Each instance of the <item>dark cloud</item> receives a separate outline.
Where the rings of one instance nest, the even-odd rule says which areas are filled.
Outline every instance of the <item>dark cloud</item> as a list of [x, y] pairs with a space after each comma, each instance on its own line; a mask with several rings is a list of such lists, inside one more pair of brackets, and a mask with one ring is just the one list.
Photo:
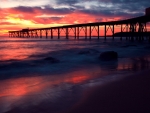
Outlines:
[[131, 17], [141, 16], [144, 14], [141, 12], [128, 11], [122, 10], [117, 10], [119, 11], [108, 9], [98, 10], [100, 8], [97, 8], [97, 10], [85, 10], [87, 9], [83, 10], [80, 11], [87, 14], [96, 15], [94, 16], [98, 15], [109, 16], [107, 17], [111, 16], [109, 17], [115, 16], [113, 17], [117, 16], [115, 17], [119, 16], [123, 16], [128, 17], [126, 16]]
[[57, 21], [58, 20], [60, 20], [64, 17], [50, 17], [50, 19]]
[[[96, 1], [98, 3], [96, 4], [92, 4], [87, 10], [86, 6], [78, 6], [74, 5], [78, 11], [88, 14], [93, 15], [100, 15], [109, 16], [111, 17], [113, 16], [130, 17], [128, 18], [132, 17], [143, 16], [145, 12], [145, 8], [149, 7], [150, 5], [150, 4], [149, 0], [139, 0], [141, 1], [133, 0], [93, 0], [92, 2]], [[89, 1], [90, 3], [90, 0], [85, 0], [86, 2]]]
[[58, 8], [48, 7], [44, 7], [46, 8], [42, 10], [44, 14], [45, 13], [49, 13], [60, 14], [67, 14], [71, 13], [76, 9], [70, 8]]
[[[150, 6], [150, 4], [149, 0], [139, 0], [141, 1], [133, 0], [93, 0], [92, 2], [96, 1], [98, 3], [96, 4], [91, 4], [91, 7], [87, 9], [85, 5], [82, 3], [87, 2], [89, 2], [89, 5], [91, 1], [92, 0], [56, 0], [57, 5], [60, 6], [64, 4], [68, 5], [69, 8], [60, 7], [62, 8], [55, 8], [52, 6], [48, 5], [43, 8], [39, 7], [40, 6], [34, 7], [21, 6], [13, 8], [14, 10], [26, 13], [35, 13], [36, 9], [37, 10], [42, 14], [56, 14], [60, 15], [65, 14], [69, 14], [73, 12], [79, 12], [88, 14], [93, 15], [98, 15], [115, 16], [132, 16], [132, 17], [136, 16], [140, 16], [144, 14], [144, 12], [145, 8]], [[76, 5], [77, 3], [81, 5]], [[105, 5], [100, 5], [103, 3]], [[110, 8], [108, 5], [110, 5], [111, 4]], [[69, 6], [73, 6], [71, 7], [69, 7]]]
[[36, 8], [36, 9], [40, 7], [33, 7], [35, 8], [31, 7], [23, 6], [17, 6], [19, 7], [15, 7], [11, 9], [21, 12], [30, 13], [34, 13], [34, 9]]
[[20, 6], [18, 7], [10, 8], [13, 10], [24, 13], [36, 13], [37, 11], [41, 13], [42, 14], [68, 14], [72, 12], [73, 11], [75, 10], [72, 8], [55, 8], [48, 6], [43, 7], [45, 8], [39, 7], [32, 7]]
[[146, 8], [146, 7], [150, 7], [150, 1], [148, 0], [97, 0], [100, 4], [102, 2], [108, 4], [109, 3], [113, 3], [111, 4], [115, 7], [116, 5], [116, 7], [121, 6], [119, 8], [120, 10], [127, 9], [131, 11], [136, 11], [134, 10], [139, 11], [142, 9], [142, 10]]
[[52, 17], [38, 17], [44, 20], [52, 20], [57, 21], [62, 19], [63, 18], [65, 17], [60, 17], [54, 16]]
[[[149, 0], [139, 0], [141, 1], [133, 0], [91, 0], [56, 0], [57, 8], [52, 6], [53, 5], [37, 6], [32, 7], [26, 6], [20, 6], [12, 8], [10, 9], [20, 14], [28, 13], [29, 15], [38, 16], [45, 14], [50, 15], [66, 15], [74, 13], [78, 14], [79, 13], [93, 16], [94, 17], [95, 15], [95, 21], [101, 21], [105, 20], [99, 17], [101, 16], [105, 16], [103, 17], [111, 18], [120, 17], [124, 19], [124, 18], [128, 18], [140, 16], [144, 15], [145, 8], [150, 6], [150, 4]], [[46, 20], [44, 21], [51, 20], [57, 21], [62, 19], [63, 17], [56, 16], [52, 17], [38, 17], [41, 19]], [[90, 5], [88, 7], [84, 5], [85, 2]], [[69, 7], [63, 7], [64, 4]], [[26, 14], [25, 16], [22, 18], [25, 18]], [[1, 8], [0, 10], [1, 12]], [[60, 6], [62, 7], [59, 7]]]
[[66, 5], [72, 5], [80, 2], [80, 0], [56, 0], [56, 3], [60, 5], [61, 4], [66, 4], [64, 5], [68, 4]]

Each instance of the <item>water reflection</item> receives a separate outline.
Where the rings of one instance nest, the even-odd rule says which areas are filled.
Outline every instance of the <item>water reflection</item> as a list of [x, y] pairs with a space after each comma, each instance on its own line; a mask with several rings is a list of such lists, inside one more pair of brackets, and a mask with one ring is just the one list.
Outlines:
[[[80, 95], [83, 91], [84, 89], [82, 85], [85, 84], [90, 84], [92, 80], [96, 80], [107, 75], [116, 75], [116, 78], [118, 73], [124, 74], [125, 75], [124, 71], [128, 71], [126, 72], [129, 73], [132, 71], [147, 69], [149, 68], [149, 63], [150, 59], [147, 57], [140, 58], [142, 57], [138, 58], [128, 59], [118, 60], [117, 62], [113, 63], [105, 63], [105, 67], [104, 65], [99, 66], [99, 64], [89, 67], [78, 69], [74, 71], [68, 73], [64, 73], [59, 75], [39, 76], [33, 75], [31, 77], [11, 78], [13, 79], [4, 80], [0, 82], [0, 112], [2, 113], [6, 111], [10, 110], [16, 107], [23, 107], [21, 106], [28, 108], [28, 109], [36, 105], [38, 108], [41, 103], [46, 102], [46, 105], [50, 107], [50, 106], [57, 107], [56, 111], [60, 109], [60, 108], [64, 108], [67, 107], [72, 104], [71, 102], [73, 102], [78, 99], [77, 95]], [[62, 104], [61, 107], [57, 105], [61, 104]], [[43, 109], [47, 109], [44, 107], [43, 105]], [[33, 108], [36, 109], [36, 107]], [[52, 103], [54, 104], [49, 104]]]
[[[13, 95], [14, 96], [26, 95], [30, 93], [37, 92], [38, 92], [47, 87], [53, 86], [54, 85], [58, 85], [62, 83], [65, 83], [78, 84], [91, 79], [97, 76], [95, 75], [99, 73], [102, 71], [97, 71], [97, 69], [94, 69], [95, 73], [91, 73], [90, 71], [86, 70], [80, 70], [63, 75], [59, 75], [57, 76], [53, 75], [49, 76], [45, 76], [29, 77], [16, 78], [2, 81], [1, 83], [0, 81], [0, 97], [5, 96]], [[95, 74], [92, 76], [90, 75]]]
[[[28, 104], [38, 104], [47, 99], [52, 101], [57, 99], [62, 96], [65, 95], [67, 96], [69, 93], [66, 92], [71, 91], [71, 98], [72, 98], [72, 91], [74, 92], [75, 88], [77, 91], [81, 89], [79, 88], [76, 89], [75, 87], [77, 85], [82, 84], [87, 81], [95, 78], [98, 77], [101, 72], [97, 66], [97, 68], [93, 68], [93, 70], [91, 71], [85, 69], [79, 70], [65, 74], [57, 75], [29, 77], [15, 78], [7, 80], [4, 80], [0, 82], [0, 107], [1, 105], [0, 110], [1, 112], [10, 109], [11, 105], [15, 106], [20, 106]], [[3, 106], [9, 105], [10, 104], [5, 110]], [[32, 101], [32, 102], [29, 101], [33, 100]]]
[[139, 71], [145, 69], [149, 69], [150, 63], [149, 65], [150, 59], [150, 57], [148, 56], [146, 57], [138, 57], [129, 59], [126, 61], [120, 62], [118, 65], [117, 70], [124, 70]]
[[3, 61], [15, 59], [20, 60], [28, 58], [28, 56], [35, 53], [39, 51], [39, 50], [38, 48], [30, 47], [32, 45], [37, 45], [35, 44], [37, 43], [30, 43], [31, 45], [27, 45], [28, 43], [26, 42], [27, 43], [22, 43], [13, 42], [9, 43], [1, 44], [0, 48], [2, 48], [0, 51], [0, 57], [1, 55], [0, 60]]

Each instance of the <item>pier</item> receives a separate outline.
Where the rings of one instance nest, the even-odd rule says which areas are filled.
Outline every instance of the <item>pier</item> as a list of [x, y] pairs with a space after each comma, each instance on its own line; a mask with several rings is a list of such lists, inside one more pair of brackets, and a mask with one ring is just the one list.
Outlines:
[[[146, 32], [148, 35], [146, 36], [146, 40], [147, 38], [150, 42], [150, 36], [148, 33], [148, 27], [147, 25], [149, 21], [150, 23], [150, 15], [145, 15], [143, 16], [124, 20], [105, 22], [98, 22], [90, 23], [78, 24], [68, 25], [53, 27], [44, 28], [30, 29], [24, 29], [17, 31], [9, 31], [9, 37], [13, 37], [28, 38], [41, 38], [46, 37], [44, 38], [49, 38], [53, 39], [54, 37], [58, 37], [59, 40], [62, 35], [62, 31], [65, 35], [65, 38], [68, 39], [70, 35], [74, 37], [75, 39], [79, 39], [81, 35], [81, 31], [85, 33], [82, 33], [82, 37], [85, 36], [85, 39], [91, 39], [93, 31], [95, 30], [97, 39], [101, 38], [99, 37], [104, 37], [104, 39], [106, 39], [108, 35], [108, 29], [112, 34], [111, 36], [113, 40], [114, 38], [116, 33], [115, 32], [116, 27], [120, 29], [120, 34], [119, 36], [121, 41], [124, 36], [121, 34], [126, 33], [128, 33], [128, 35], [126, 35], [126, 40], [144, 40]], [[102, 31], [103, 33], [105, 35], [102, 35]], [[72, 32], [72, 34], [69, 33]], [[55, 32], [55, 36], [54, 34]], [[136, 34], [138, 35], [135, 35]]]

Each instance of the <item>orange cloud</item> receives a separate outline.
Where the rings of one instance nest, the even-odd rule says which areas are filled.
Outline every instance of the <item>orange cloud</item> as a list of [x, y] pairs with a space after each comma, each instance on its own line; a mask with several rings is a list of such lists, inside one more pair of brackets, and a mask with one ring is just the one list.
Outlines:
[[58, 26], [72, 24], [86, 23], [97, 22], [103, 22], [108, 21], [121, 20], [127, 18], [121, 15], [119, 16], [110, 15], [101, 13], [93, 12], [94, 13], [89, 12], [86, 10], [77, 10], [69, 8], [65, 8], [59, 9], [61, 8], [43, 7], [45, 8], [39, 7], [28, 7], [20, 6], [18, 7], [10, 8], [6, 8], [0, 9], [1, 16], [0, 19], [0, 29], [2, 29], [0, 32], [1, 33], [0, 35], [2, 35], [6, 33], [7, 31], [12, 29], [13, 27], [13, 30], [18, 30], [20, 29], [29, 27], [30, 28], [38, 28], [45, 27]]

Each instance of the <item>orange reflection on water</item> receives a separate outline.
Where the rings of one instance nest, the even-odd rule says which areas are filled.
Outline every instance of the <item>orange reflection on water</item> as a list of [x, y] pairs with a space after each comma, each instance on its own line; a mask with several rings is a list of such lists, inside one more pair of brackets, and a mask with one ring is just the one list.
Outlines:
[[0, 97], [5, 96], [20, 96], [32, 94], [44, 91], [44, 90], [52, 87], [55, 86], [61, 85], [63, 83], [77, 84], [85, 82], [88, 80], [90, 80], [98, 76], [97, 72], [101, 71], [95, 68], [95, 73], [92, 73], [87, 70], [81, 70], [73, 72], [71, 72], [67, 74], [56, 76], [58, 75], [48, 76], [44, 76], [30, 77], [26, 77], [11, 79], [2, 81], [0, 84]]
[[89, 79], [88, 77], [83, 75], [84, 76], [76, 76], [72, 78], [72, 82], [75, 83], [79, 83]]
[[[103, 76], [109, 73], [109, 70], [102, 70], [97, 66], [94, 67], [89, 69], [90, 68], [84, 69], [79, 69], [75, 71], [70, 72], [66, 74], [66, 73], [59, 75], [40, 76], [28, 77], [16, 78], [0, 82], [0, 97], [5, 96], [12, 95], [16, 96], [27, 95], [41, 92], [47, 89], [51, 89], [53, 87], [61, 85], [63, 83], [76, 84], [80, 84], [96, 78], [102, 76]], [[144, 68], [149, 67], [148, 63], [148, 59], [144, 58], [143, 59], [139, 58], [125, 62], [118, 62], [118, 64], [116, 67], [117, 71], [125, 70], [129, 70], [142, 69], [144, 66]]]
[[91, 73], [87, 70], [82, 71], [84, 70], [81, 71], [81, 70], [78, 71], [72, 72], [70, 75], [69, 73], [65, 80], [65, 82], [73, 83], [74, 84], [81, 83], [85, 81], [89, 80], [95, 77], [94, 73], [92, 77], [92, 73]]
[[[34, 53], [38, 52], [39, 51], [38, 48], [34, 48], [34, 44], [35, 45], [37, 45], [36, 42], [25, 42], [18, 39], [18, 41], [16, 41], [16, 42], [12, 40], [12, 43], [11, 41], [9, 42], [2, 43], [1, 46], [3, 49], [1, 49], [0, 57], [1, 55], [0, 60], [2, 61], [16, 59], [20, 60], [28, 58], [28, 56], [33, 54]], [[31, 48], [30, 49], [31, 44], [33, 47]], [[17, 42], [20, 41], [19, 43]]]
[[39, 88], [36, 84], [40, 82], [41, 81], [40, 79], [42, 78], [34, 77], [30, 77], [28, 78], [24, 78], [12, 79], [1, 82], [0, 85], [1, 86], [0, 89], [0, 97], [5, 96], [13, 96], [11, 95], [16, 96], [25, 95], [25, 94], [40, 90], [40, 86]]
[[118, 64], [117, 70], [137, 70], [148, 69], [149, 68], [149, 64], [150, 58], [146, 56], [144, 57], [140, 57], [129, 59], [131, 60], [127, 59], [129, 60], [125, 62], [122, 62], [118, 63]]
[[117, 68], [117, 70], [127, 70], [132, 68], [132, 63], [122, 63], [124, 64], [119, 64]]

